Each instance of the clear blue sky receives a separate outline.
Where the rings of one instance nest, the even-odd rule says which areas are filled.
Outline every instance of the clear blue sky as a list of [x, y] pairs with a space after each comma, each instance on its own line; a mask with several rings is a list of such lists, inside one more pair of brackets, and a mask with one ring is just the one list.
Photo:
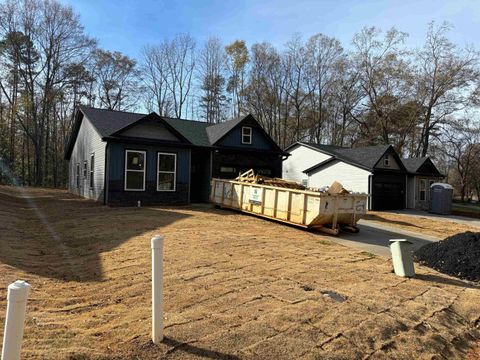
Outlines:
[[299, 33], [305, 38], [319, 32], [338, 38], [345, 47], [349, 46], [353, 34], [365, 26], [376, 26], [385, 30], [393, 26], [410, 34], [408, 44], [415, 46], [422, 43], [428, 22], [432, 20], [439, 22], [446, 20], [455, 25], [450, 38], [459, 45], [472, 44], [480, 50], [480, 0], [399, 0], [395, 1], [353, 0], [272, 0], [267, 1], [255, 0], [238, 1], [223, 0], [213, 1], [189, 0], [171, 1], [153, 0], [60, 0], [71, 5], [80, 15], [87, 32], [98, 40], [100, 46], [109, 50], [117, 50], [136, 58], [144, 45], [153, 44], [182, 32], [188, 32], [200, 43], [211, 36], [218, 36], [225, 44], [240, 38], [246, 40], [249, 46], [256, 42], [269, 41], [280, 49], [294, 33]]

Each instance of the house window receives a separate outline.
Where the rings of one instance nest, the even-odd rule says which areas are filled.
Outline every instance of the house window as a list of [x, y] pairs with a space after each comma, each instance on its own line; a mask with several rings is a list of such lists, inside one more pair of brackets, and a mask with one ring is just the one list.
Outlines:
[[263, 175], [264, 175], [268, 176], [272, 174], [272, 173], [271, 169], [258, 169], [258, 174]]
[[94, 186], [94, 153], [91, 154], [90, 163], [90, 180], [89, 184], [90, 188], [93, 188]]
[[390, 158], [389, 154], [385, 154], [384, 157], [383, 161], [384, 165], [384, 166], [389, 167], [390, 163]]
[[424, 179], [420, 179], [420, 189], [419, 187], [420, 195], [420, 201], [425, 201], [426, 199], [426, 180]]
[[252, 144], [252, 128], [250, 127], [242, 127], [242, 144]]
[[232, 167], [222, 167], [224, 166], [220, 167], [220, 172], [223, 173], [237, 173], [236, 168]]
[[87, 166], [87, 161], [86, 159], [83, 163], [83, 178], [86, 179], [87, 177], [87, 172], [88, 164]]
[[429, 180], [429, 185], [428, 189], [429, 199], [431, 199], [431, 187], [435, 182], [435, 180]]
[[176, 191], [176, 154], [172, 153], [158, 153], [157, 166], [157, 191]]
[[145, 191], [145, 179], [146, 157], [146, 151], [130, 150], [126, 150], [125, 161], [125, 179], [124, 190], [129, 191]]
[[76, 165], [76, 184], [77, 188], [80, 188], [80, 165], [78, 162]]

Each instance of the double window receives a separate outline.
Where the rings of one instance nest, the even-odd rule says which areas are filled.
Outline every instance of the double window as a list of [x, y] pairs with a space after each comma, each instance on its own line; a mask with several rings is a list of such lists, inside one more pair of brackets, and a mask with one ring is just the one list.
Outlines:
[[[125, 178], [124, 191], [145, 191], [146, 177], [146, 151], [136, 150], [126, 150], [125, 155]], [[157, 191], [176, 191], [176, 153], [158, 153], [157, 158]], [[93, 175], [93, 167], [91, 170]]]
[[176, 154], [172, 153], [158, 153], [157, 158], [157, 191], [176, 191]]
[[93, 188], [94, 186], [94, 153], [91, 154], [90, 163], [90, 173], [89, 184], [90, 188]]
[[250, 127], [242, 127], [242, 144], [252, 144], [252, 128]]
[[126, 150], [125, 157], [125, 178], [124, 189], [127, 191], [145, 191], [145, 184], [146, 152], [137, 150]]

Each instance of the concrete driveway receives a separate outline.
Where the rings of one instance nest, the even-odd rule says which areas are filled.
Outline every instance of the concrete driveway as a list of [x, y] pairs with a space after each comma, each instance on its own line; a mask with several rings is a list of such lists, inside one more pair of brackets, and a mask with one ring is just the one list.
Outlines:
[[407, 239], [413, 243], [412, 250], [416, 250], [422, 246], [431, 242], [439, 241], [441, 239], [428, 235], [402, 230], [396, 227], [391, 227], [377, 224], [363, 219], [359, 221], [358, 226], [360, 228], [360, 232], [356, 234], [345, 233], [341, 233], [337, 236], [330, 237], [332, 241], [347, 246], [378, 255], [385, 256], [390, 256], [389, 243], [389, 239], [399, 239], [397, 238]]
[[396, 214], [408, 216], [415, 217], [429, 218], [437, 220], [443, 220], [460, 224], [463, 224], [471, 226], [480, 227], [480, 219], [472, 218], [463, 216], [449, 215], [445, 215], [433, 214], [426, 211], [415, 210], [409, 209], [404, 210], [386, 211], [386, 213]]

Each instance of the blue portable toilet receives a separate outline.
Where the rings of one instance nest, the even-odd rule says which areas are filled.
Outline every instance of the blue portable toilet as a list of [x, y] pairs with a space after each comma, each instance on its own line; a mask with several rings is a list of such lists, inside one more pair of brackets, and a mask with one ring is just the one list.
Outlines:
[[430, 186], [430, 203], [429, 212], [431, 213], [447, 215], [451, 214], [452, 209], [453, 189], [451, 185], [444, 183], [435, 183]]

